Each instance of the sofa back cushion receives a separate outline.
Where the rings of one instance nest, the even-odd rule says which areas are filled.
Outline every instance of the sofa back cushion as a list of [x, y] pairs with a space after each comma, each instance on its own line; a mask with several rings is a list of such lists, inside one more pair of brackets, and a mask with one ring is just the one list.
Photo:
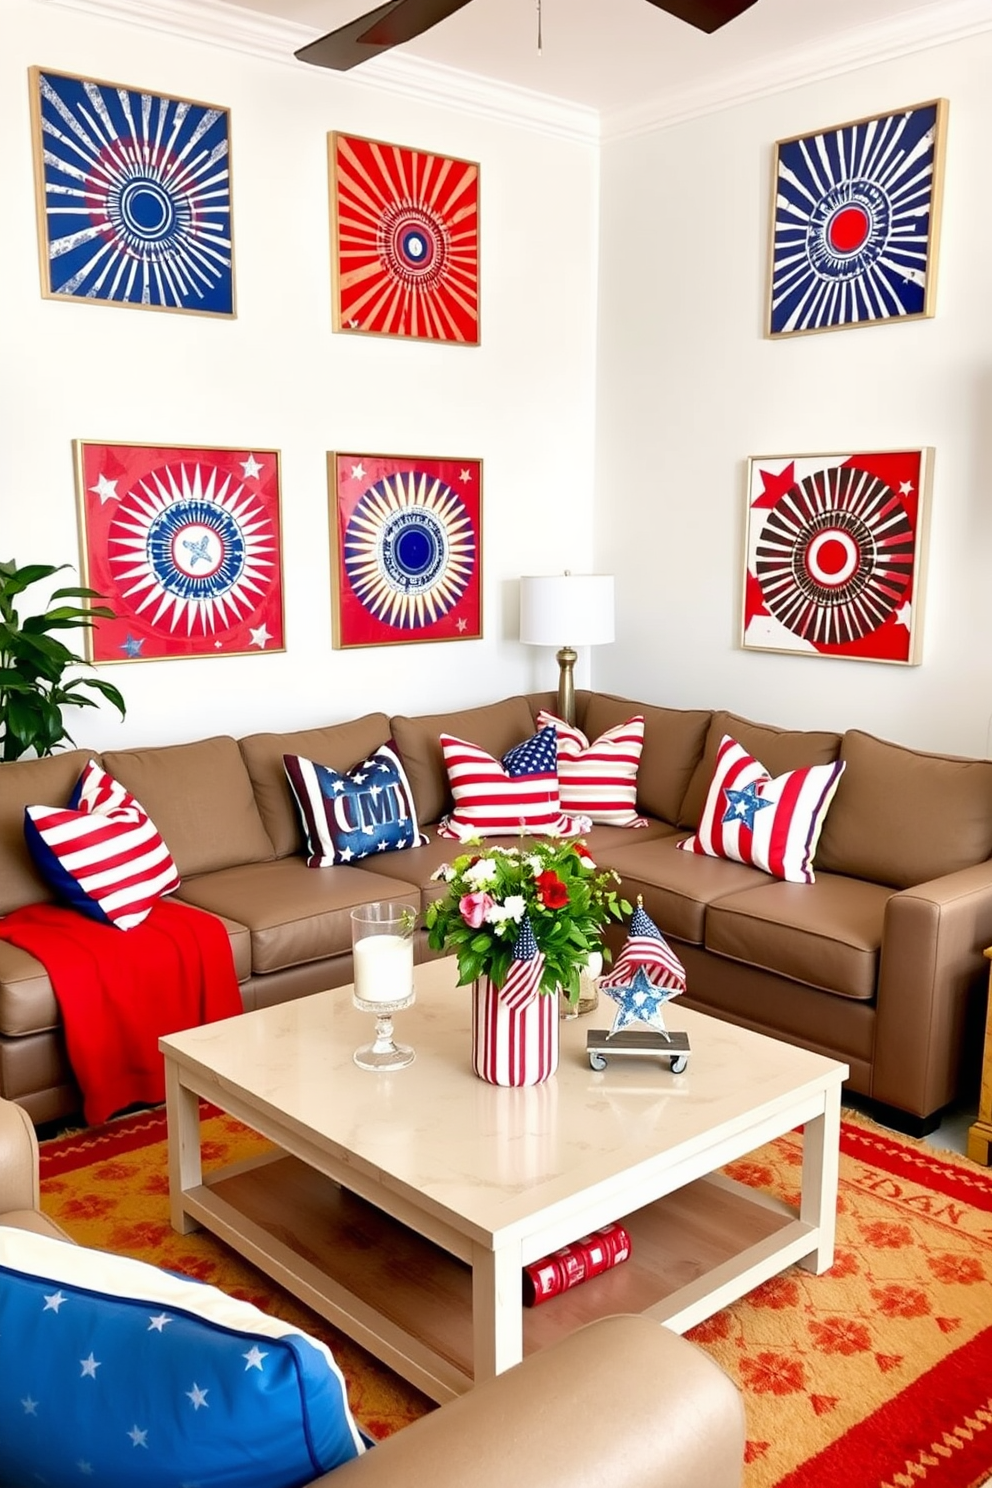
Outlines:
[[284, 733], [259, 732], [239, 739], [239, 748], [250, 778], [261, 820], [279, 858], [303, 851], [304, 839], [300, 816], [284, 769], [283, 758], [286, 754], [299, 756], [344, 774], [389, 738], [389, 721], [385, 713], [371, 713], [354, 720], [327, 726]]
[[[729, 735], [762, 764], [769, 775], [774, 777], [808, 766], [832, 763], [839, 757], [842, 737], [839, 733], [823, 731], [795, 731], [753, 722], [727, 711], [720, 710], [712, 714], [701, 759], [693, 773], [680, 808], [678, 825], [695, 828], [699, 826], [723, 737]], [[817, 867], [825, 866], [817, 853]]]
[[433, 715], [393, 717], [390, 722], [391, 733], [402, 760], [416, 804], [420, 825], [437, 822], [454, 807], [440, 740], [442, 732], [471, 742], [498, 759], [535, 732], [530, 705], [524, 696], [515, 696], [493, 704], [454, 712]]
[[26, 806], [38, 803], [67, 804], [87, 763], [96, 756], [89, 750], [75, 749], [46, 758], [15, 761], [0, 765], [0, 914], [31, 903], [52, 901], [56, 896], [34, 864], [24, 837], [24, 814]]
[[186, 744], [108, 752], [102, 756], [105, 769], [138, 799], [168, 845], [178, 871], [184, 879], [193, 875], [257, 861], [270, 860], [275, 854], [256, 807], [250, 780], [235, 739], [224, 735]]
[[844, 874], [901, 889], [918, 885], [992, 857], [992, 761], [934, 754], [907, 748], [854, 729], [844, 735], [841, 754], [846, 766], [822, 833], [816, 859], [817, 869]]
[[[644, 717], [644, 743], [637, 777], [637, 803], [640, 810], [675, 825], [679, 820], [679, 810], [690, 781], [701, 759], [712, 714], [710, 710], [680, 710], [633, 702], [607, 694], [593, 692], [588, 697], [584, 711], [582, 728], [593, 739], [636, 713]], [[701, 792], [704, 800], [709, 776]]]

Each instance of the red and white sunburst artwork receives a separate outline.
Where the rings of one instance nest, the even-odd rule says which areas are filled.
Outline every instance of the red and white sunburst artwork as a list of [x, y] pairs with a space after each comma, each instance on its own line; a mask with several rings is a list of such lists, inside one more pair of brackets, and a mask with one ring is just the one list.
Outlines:
[[914, 665], [920, 662], [925, 551], [932, 452], [931, 448], [866, 453], [753, 457], [749, 462], [742, 643], [745, 648]]
[[329, 135], [335, 330], [471, 345], [479, 345], [479, 168], [476, 163], [335, 132]]

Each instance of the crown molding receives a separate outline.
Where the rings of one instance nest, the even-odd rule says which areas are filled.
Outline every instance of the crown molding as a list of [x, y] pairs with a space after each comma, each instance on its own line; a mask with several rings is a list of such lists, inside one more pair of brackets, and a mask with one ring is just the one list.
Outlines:
[[648, 133], [771, 95], [934, 47], [956, 42], [992, 29], [992, 0], [940, 0], [882, 22], [857, 27], [825, 42], [776, 54], [755, 68], [730, 70], [701, 86], [681, 90], [622, 109], [604, 111], [601, 115], [601, 138], [613, 140]]
[[[390, 52], [347, 73], [323, 73], [338, 86], [369, 88], [588, 145], [649, 133], [780, 92], [992, 30], [992, 0], [937, 0], [930, 4], [877, 23], [856, 28], [826, 42], [778, 53], [754, 67], [729, 70], [699, 86], [671, 89], [665, 95], [615, 110], [598, 111], [532, 91], [495, 83], [478, 75]], [[313, 74], [316, 70], [296, 60], [293, 52], [313, 38], [312, 28], [254, 12], [221, 0], [33, 0], [37, 4], [65, 8], [253, 55]]]
[[313, 28], [254, 12], [221, 0], [33, 0], [37, 4], [68, 9], [244, 53], [303, 71], [312, 83], [318, 79], [341, 86], [376, 89], [434, 106], [439, 106], [585, 144], [597, 144], [600, 136], [600, 118], [598, 110], [496, 82], [464, 71], [389, 52], [344, 74], [315, 68], [296, 59], [293, 52], [314, 39]]

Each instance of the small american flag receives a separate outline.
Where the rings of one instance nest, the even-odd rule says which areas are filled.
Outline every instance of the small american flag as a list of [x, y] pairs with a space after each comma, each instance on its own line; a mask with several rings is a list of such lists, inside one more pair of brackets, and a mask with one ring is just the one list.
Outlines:
[[514, 1011], [525, 1006], [537, 995], [545, 963], [545, 955], [538, 948], [529, 917], [525, 915], [521, 921], [513, 952], [513, 957], [504, 985], [499, 991], [499, 996], [506, 1007]]
[[686, 989], [686, 974], [684, 968], [644, 909], [640, 896], [631, 920], [628, 937], [612, 970], [599, 983], [605, 989], [629, 985], [638, 970], [643, 970], [652, 986], [674, 988], [678, 994]]

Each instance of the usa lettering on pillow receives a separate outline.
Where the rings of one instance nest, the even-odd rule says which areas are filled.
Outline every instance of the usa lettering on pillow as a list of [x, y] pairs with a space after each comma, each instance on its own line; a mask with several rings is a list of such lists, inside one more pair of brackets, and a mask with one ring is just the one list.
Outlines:
[[841, 761], [803, 768], [772, 778], [761, 764], [730, 736], [724, 735], [718, 750], [714, 772], [697, 832], [677, 845], [681, 850], [743, 862], [789, 882], [813, 884], [813, 860], [822, 827], [845, 766]]
[[556, 729], [558, 770], [561, 803], [564, 810], [584, 813], [594, 823], [630, 828], [646, 827], [646, 820], [636, 811], [637, 777], [644, 741], [644, 717], [639, 715], [609, 729], [591, 743], [581, 730], [542, 709], [537, 718], [539, 728], [552, 726]]

